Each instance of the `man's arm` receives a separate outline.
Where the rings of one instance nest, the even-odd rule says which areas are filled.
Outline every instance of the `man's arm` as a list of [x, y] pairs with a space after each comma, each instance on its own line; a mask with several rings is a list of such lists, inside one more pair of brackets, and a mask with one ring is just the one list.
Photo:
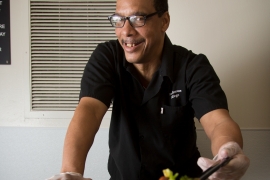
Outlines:
[[242, 149], [243, 145], [243, 141], [240, 129], [237, 123], [234, 122], [230, 116], [228, 111], [224, 109], [216, 109], [218, 110], [211, 111], [201, 117], [200, 122], [211, 142], [211, 147], [213, 155], [215, 156], [218, 152], [221, 146], [226, 143], [232, 141], [237, 142]]
[[102, 119], [108, 108], [105, 104], [98, 100], [90, 97], [83, 97], [80, 101], [75, 111], [72, 119], [68, 128], [65, 140], [64, 146], [62, 166], [61, 172], [76, 172], [82, 174], [84, 173], [85, 162], [86, 160], [87, 154], [89, 150], [93, 143], [95, 135], [97, 132], [101, 123]]
[[243, 143], [241, 132], [239, 126], [234, 122], [230, 116], [228, 111], [224, 109], [219, 109], [210, 112], [206, 114], [202, 117], [200, 121], [207, 135], [211, 139], [211, 144], [212, 152], [215, 157], [214, 160], [202, 157], [199, 158], [197, 163], [202, 169], [204, 171], [211, 166], [218, 160], [229, 157], [233, 158], [227, 165], [221, 168], [209, 177], [210, 180], [214, 179], [227, 180], [225, 179], [239, 180], [245, 173], [249, 166], [249, 157], [245, 156], [242, 149]]

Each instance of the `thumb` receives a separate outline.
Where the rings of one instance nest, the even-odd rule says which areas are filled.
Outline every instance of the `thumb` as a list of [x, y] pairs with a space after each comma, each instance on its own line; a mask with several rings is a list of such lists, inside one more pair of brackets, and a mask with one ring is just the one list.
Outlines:
[[222, 158], [232, 157], [237, 154], [241, 154], [243, 153], [242, 150], [239, 145], [235, 142], [228, 142], [226, 143], [220, 147], [218, 154], [218, 159], [224, 159]]
[[214, 164], [216, 161], [214, 160], [209, 159], [204, 157], [200, 157], [197, 162], [198, 166], [204, 171]]

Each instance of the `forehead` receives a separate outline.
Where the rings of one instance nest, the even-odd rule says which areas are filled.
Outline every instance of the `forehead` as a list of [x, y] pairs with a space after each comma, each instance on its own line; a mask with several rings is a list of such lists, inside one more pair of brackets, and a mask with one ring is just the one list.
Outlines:
[[134, 14], [139, 12], [142, 13], [151, 13], [155, 12], [154, 4], [154, 0], [117, 0], [116, 7], [116, 13], [122, 15], [126, 16]]

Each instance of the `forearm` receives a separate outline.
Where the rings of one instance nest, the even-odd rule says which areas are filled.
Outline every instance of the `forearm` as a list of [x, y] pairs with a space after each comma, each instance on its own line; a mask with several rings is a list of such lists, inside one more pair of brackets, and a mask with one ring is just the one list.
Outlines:
[[233, 141], [239, 144], [240, 147], [243, 147], [243, 142], [241, 132], [239, 127], [237, 123], [234, 122], [230, 116], [228, 111], [224, 109], [218, 109], [205, 114], [200, 120], [203, 127], [205, 131], [211, 142], [211, 147], [213, 155], [216, 155], [222, 145], [230, 141]]
[[218, 152], [221, 146], [226, 143], [232, 141], [237, 142], [242, 149], [243, 145], [243, 141], [240, 129], [238, 125], [232, 120], [230, 119], [231, 120], [227, 120], [217, 125], [213, 130], [210, 136], [209, 137], [211, 141], [211, 147], [213, 155], [215, 156]]
[[96, 100], [90, 99], [91, 103], [89, 103], [89, 99], [83, 98], [80, 103], [76, 109], [73, 117], [68, 128], [66, 136], [64, 145], [63, 156], [62, 167], [61, 172], [77, 172], [83, 174], [85, 165], [86, 158], [89, 150], [93, 143], [95, 135], [99, 128], [101, 121], [106, 110], [105, 105], [99, 103], [92, 107], [92, 101], [98, 101]]
[[204, 171], [215, 164], [217, 160], [222, 159], [228, 157], [234, 157], [225, 168], [221, 168], [209, 177], [209, 179], [239, 179], [243, 176], [247, 169], [249, 165], [249, 160], [247, 156], [245, 156], [241, 148], [243, 147], [243, 142], [241, 132], [239, 126], [232, 119], [229, 114], [227, 110], [223, 109], [219, 109], [210, 112], [206, 114], [201, 118], [201, 122], [204, 129], [211, 141], [211, 146], [213, 155], [217, 158], [213, 160], [206, 158], [202, 157], [198, 159], [198, 164], [202, 169]]
[[87, 132], [86, 130], [87, 124], [84, 124], [80, 126], [77, 122], [73, 122], [77, 120], [72, 120], [67, 132], [64, 145], [63, 156], [62, 167], [61, 172], [77, 172], [83, 174], [84, 170], [86, 157], [89, 150], [92, 145], [94, 138], [95, 134], [94, 133], [88, 134], [91, 130], [89, 128]]

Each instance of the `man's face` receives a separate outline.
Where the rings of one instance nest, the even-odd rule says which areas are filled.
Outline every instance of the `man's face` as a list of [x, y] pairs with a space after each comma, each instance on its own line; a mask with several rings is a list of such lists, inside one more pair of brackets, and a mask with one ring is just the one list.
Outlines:
[[[120, 28], [115, 28], [116, 35], [120, 44], [121, 44], [124, 50], [127, 61], [131, 63], [145, 63], [156, 60], [158, 58], [162, 51], [165, 32], [168, 26], [169, 25], [164, 24], [164, 15], [160, 17], [157, 14], [148, 18], [146, 21], [145, 25], [141, 27], [135, 27], [135, 28], [131, 26], [128, 20], [126, 20], [124, 27]], [[121, 16], [142, 15], [147, 15], [156, 12], [153, 4], [153, 0], [117, 0], [116, 10], [116, 14]]]

